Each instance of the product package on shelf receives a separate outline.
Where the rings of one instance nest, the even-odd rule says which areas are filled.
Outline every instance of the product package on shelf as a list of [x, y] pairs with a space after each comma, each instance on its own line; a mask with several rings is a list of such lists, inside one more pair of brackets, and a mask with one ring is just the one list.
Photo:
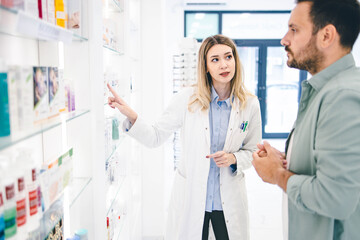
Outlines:
[[106, 19], [103, 20], [103, 44], [115, 50], [119, 50], [119, 47], [117, 46], [116, 31], [116, 25], [114, 21], [114, 20], [106, 18]]
[[59, 199], [51, 205], [51, 206], [44, 214], [44, 218], [43, 216], [42, 220], [41, 239], [48, 240], [63, 240], [64, 238], [63, 219], [64, 219], [63, 197], [59, 197]]
[[16, 212], [17, 214], [16, 207], [16, 199], [15, 194], [16, 180], [15, 175], [10, 167], [10, 158], [6, 156], [0, 156], [0, 168], [1, 182], [2, 190], [4, 193], [4, 214], [5, 228], [4, 233], [6, 239], [11, 239], [17, 236]]
[[72, 0], [68, 1], [68, 18], [68, 28], [79, 35], [81, 35], [81, 29], [82, 25], [81, 20], [81, 0]]
[[11, 134], [17, 133], [19, 130], [19, 116], [18, 109], [19, 111], [18, 94], [18, 86], [20, 81], [21, 75], [21, 70], [20, 66], [9, 66], [8, 71], [8, 90], [9, 104], [10, 122]]
[[65, 90], [65, 110], [67, 110], [69, 112], [75, 111], [75, 90], [73, 81], [69, 80], [70, 79], [65, 79], [64, 81], [63, 79]]
[[10, 119], [11, 135], [15, 135], [19, 132], [29, 130], [33, 125], [33, 104], [34, 100], [33, 83], [32, 78], [33, 76], [31, 68], [18, 66], [13, 65], [8, 67], [8, 90]]
[[9, 109], [8, 88], [8, 79], [5, 64], [3, 64], [0, 59], [0, 137], [10, 135], [10, 120]]
[[0, 184], [0, 240], [4, 240], [5, 238], [5, 232], [4, 234], [5, 229], [4, 212], [4, 197], [1, 182]]
[[57, 67], [49, 67], [48, 69], [48, 73], [49, 85], [48, 83], [49, 91], [49, 115], [50, 117], [58, 115], [60, 111], [61, 107], [61, 103], [65, 97], [65, 93], [60, 91], [63, 87], [61, 81], [59, 77], [59, 71]]
[[34, 93], [34, 120], [37, 121], [45, 119], [48, 117], [49, 110], [48, 99], [48, 80], [47, 67], [34, 67], [33, 70], [34, 87], [33, 85]]
[[23, 0], [0, 0], [1, 4], [2, 5], [6, 7], [18, 10], [24, 10], [25, 1]]
[[38, 0], [25, 0], [24, 3], [24, 11], [28, 14], [36, 18], [40, 17], [39, 16]]
[[34, 90], [33, 84], [34, 86], [33, 77], [33, 67], [21, 67], [21, 71], [20, 78], [17, 85], [18, 89], [17, 94], [18, 92], [18, 105], [19, 123], [20, 131], [26, 131], [30, 129], [34, 126], [34, 115], [33, 111], [34, 105], [34, 93], [33, 88]]
[[68, 20], [67, 11], [67, 4], [66, 6], [67, 1], [65, 0], [54, 0], [55, 2], [55, 11], [56, 25], [65, 28], [67, 28], [67, 18]]
[[39, 16], [39, 17], [45, 21], [55, 25], [56, 24], [55, 17], [55, 1], [53, 0], [38, 0]]
[[41, 171], [40, 178], [40, 183], [42, 191], [42, 196], [44, 203], [45, 210], [46, 212], [54, 201], [59, 198], [65, 188], [72, 180], [72, 162], [73, 150], [72, 148], [55, 160], [43, 166]]

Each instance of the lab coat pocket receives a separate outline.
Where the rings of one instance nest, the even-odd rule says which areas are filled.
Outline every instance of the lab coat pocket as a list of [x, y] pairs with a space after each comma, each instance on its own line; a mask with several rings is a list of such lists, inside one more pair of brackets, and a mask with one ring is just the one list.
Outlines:
[[229, 151], [231, 152], [235, 152], [239, 150], [242, 147], [243, 143], [244, 140], [247, 134], [247, 131], [243, 132], [244, 131], [239, 128], [236, 128], [231, 136], [231, 139], [229, 147]]

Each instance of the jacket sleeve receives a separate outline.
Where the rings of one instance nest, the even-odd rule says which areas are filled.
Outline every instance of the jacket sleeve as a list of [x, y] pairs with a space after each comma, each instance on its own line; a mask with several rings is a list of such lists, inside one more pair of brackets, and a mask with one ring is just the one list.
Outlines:
[[257, 150], [257, 143], [261, 143], [262, 133], [261, 118], [259, 102], [256, 97], [251, 103], [249, 101], [249, 107], [251, 107], [251, 114], [249, 124], [248, 132], [243, 142], [243, 144], [239, 151], [232, 153], [235, 155], [237, 162], [236, 166], [237, 170], [233, 173], [236, 175], [249, 168], [252, 166], [252, 153]]
[[123, 129], [127, 134], [135, 139], [141, 143], [149, 147], [158, 147], [167, 140], [170, 136], [172, 134], [182, 126], [185, 112], [187, 111], [187, 104], [189, 100], [189, 93], [191, 89], [188, 89], [176, 94], [173, 98], [171, 102], [162, 115], [155, 123], [151, 125], [147, 123], [140, 117], [138, 117], [135, 123], [131, 127], [129, 120], [125, 120], [123, 124]]
[[289, 178], [287, 185], [287, 193], [290, 201], [294, 203], [298, 209], [341, 220], [347, 218], [355, 211], [356, 207], [359, 203], [360, 193], [360, 163], [359, 159], [360, 153], [360, 93], [355, 90], [336, 90], [326, 96], [323, 101], [318, 117], [316, 133], [313, 145], [315, 151], [316, 171], [315, 176], [295, 175]]

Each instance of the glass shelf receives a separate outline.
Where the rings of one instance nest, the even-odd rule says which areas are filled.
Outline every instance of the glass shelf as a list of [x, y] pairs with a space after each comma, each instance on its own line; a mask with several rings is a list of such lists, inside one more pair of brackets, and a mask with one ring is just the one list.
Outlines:
[[85, 190], [92, 180], [92, 178], [88, 178], [85, 177], [81, 178], [74, 178], [72, 182], [68, 187], [69, 187], [69, 198], [70, 208], [71, 208], [78, 198], [83, 192]]
[[71, 31], [47, 22], [39, 18], [30, 15], [20, 10], [11, 9], [4, 6], [0, 5], [0, 32], [12, 36], [21, 37], [40, 40], [61, 41], [67, 43], [74, 41], [88, 41], [87, 38], [74, 33]]
[[68, 113], [63, 113], [55, 117], [45, 120], [44, 121], [33, 126], [33, 128], [26, 131], [21, 132], [5, 137], [0, 137], [0, 150], [4, 149], [29, 138], [47, 131], [53, 128], [61, 125], [63, 121], [68, 122], [72, 120], [82, 116], [90, 112], [90, 110], [76, 110], [76, 111]]
[[107, 45], [103, 45], [103, 48], [110, 50], [112, 52], [117, 54], [121, 56], [125, 54], [121, 52], [120, 52], [117, 50], [116, 50], [113, 48]]
[[121, 5], [120, 1], [118, 0], [106, 0], [105, 2], [104, 0], [103, 7], [104, 11], [109, 12], [115, 12], [120, 13], [124, 12], [124, 8]]
[[106, 163], [108, 163], [113, 155], [119, 148], [124, 140], [126, 136], [127, 135], [123, 134], [119, 136], [119, 138], [118, 142], [115, 147], [111, 153], [106, 159]]
[[107, 191], [106, 196], [106, 216], [108, 216], [111, 210], [113, 205], [117, 199], [119, 193], [124, 185], [125, 179], [126, 181], [126, 176], [121, 176], [119, 182], [118, 180], [118, 184], [114, 184], [110, 185]]
[[115, 238], [112, 239], [115, 239], [119, 240], [122, 232], [122, 230], [125, 224], [125, 221], [126, 215], [122, 215], [120, 218], [119, 224], [117, 228], [115, 228], [114, 235]]
[[112, 5], [116, 7], [117, 11], [122, 12], [123, 12], [123, 7], [121, 5], [119, 0], [111, 0], [112, 4]]

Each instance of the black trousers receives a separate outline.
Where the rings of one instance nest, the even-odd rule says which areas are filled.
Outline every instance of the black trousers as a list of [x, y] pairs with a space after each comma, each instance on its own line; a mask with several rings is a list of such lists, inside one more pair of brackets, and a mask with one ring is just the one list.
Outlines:
[[202, 240], [208, 240], [209, 230], [209, 225], [210, 219], [212, 225], [215, 236], [217, 240], [227, 240], [229, 239], [225, 221], [223, 211], [214, 211], [210, 212], [205, 212], [203, 228], [202, 235]]

